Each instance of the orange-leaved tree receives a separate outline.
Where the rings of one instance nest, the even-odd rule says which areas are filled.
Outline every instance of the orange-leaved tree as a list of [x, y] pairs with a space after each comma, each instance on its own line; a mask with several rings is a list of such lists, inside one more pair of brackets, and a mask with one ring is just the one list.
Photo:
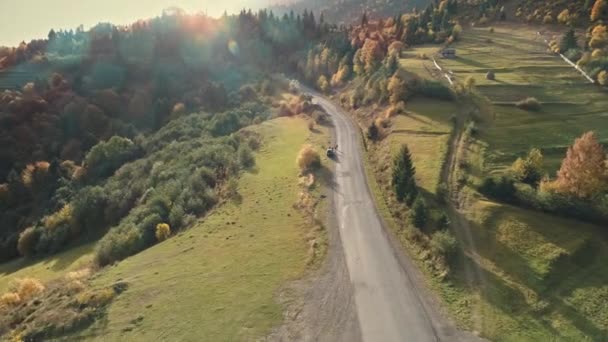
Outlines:
[[563, 161], [556, 180], [549, 187], [558, 192], [588, 199], [604, 192], [608, 187], [608, 181], [605, 152], [602, 146], [598, 141], [594, 132], [590, 131], [575, 140], [574, 145], [568, 149], [566, 157]]

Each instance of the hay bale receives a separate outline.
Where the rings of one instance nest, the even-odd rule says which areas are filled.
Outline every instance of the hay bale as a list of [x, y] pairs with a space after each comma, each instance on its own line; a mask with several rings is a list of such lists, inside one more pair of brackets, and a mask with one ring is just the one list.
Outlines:
[[492, 80], [492, 81], [496, 79], [495, 74], [493, 71], [488, 71], [486, 74], [486, 79], [488, 80]]

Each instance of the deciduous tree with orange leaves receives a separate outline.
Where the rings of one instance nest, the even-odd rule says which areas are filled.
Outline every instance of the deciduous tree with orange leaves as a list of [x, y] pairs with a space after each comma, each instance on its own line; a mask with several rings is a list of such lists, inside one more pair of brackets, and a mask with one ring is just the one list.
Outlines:
[[549, 187], [558, 192], [575, 196], [580, 198], [589, 199], [597, 195], [602, 193], [608, 189], [608, 178], [605, 152], [602, 146], [598, 141], [594, 132], [590, 131], [575, 140], [574, 145], [568, 149], [566, 157], [563, 161], [556, 180]]
[[604, 0], [596, 0], [592, 9], [591, 14], [591, 20], [594, 21], [608, 17], [608, 3]]

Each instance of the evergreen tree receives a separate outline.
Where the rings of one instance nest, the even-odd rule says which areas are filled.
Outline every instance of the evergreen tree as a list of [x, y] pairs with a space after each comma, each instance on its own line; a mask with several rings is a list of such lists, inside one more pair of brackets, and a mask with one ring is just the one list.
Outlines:
[[578, 45], [574, 29], [570, 28], [566, 33], [561, 39], [559, 48], [562, 53], [567, 51], [571, 49], [575, 49], [578, 48]]
[[420, 228], [420, 229], [424, 227], [428, 219], [428, 214], [426, 205], [424, 201], [420, 196], [415, 201], [412, 208], [410, 212], [410, 218], [415, 227]]
[[368, 127], [368, 131], [367, 135], [370, 140], [375, 141], [377, 140], [379, 136], [379, 132], [378, 128], [375, 123], [376, 122], [372, 122], [370, 126]]
[[415, 168], [411, 159], [411, 155], [408, 147], [404, 143], [394, 160], [392, 182], [395, 194], [399, 202], [405, 201], [411, 203], [417, 194], [417, 190], [415, 182]]
[[361, 26], [366, 26], [368, 23], [367, 13], [365, 12], [364, 12], [361, 19]]

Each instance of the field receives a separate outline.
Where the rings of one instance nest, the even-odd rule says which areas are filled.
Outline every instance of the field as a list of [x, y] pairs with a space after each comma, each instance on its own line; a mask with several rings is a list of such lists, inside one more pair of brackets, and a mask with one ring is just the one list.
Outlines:
[[43, 259], [29, 260], [22, 258], [6, 263], [0, 265], [0, 293], [6, 292], [9, 288], [15, 279], [33, 277], [45, 282], [59, 277], [68, 272], [76, 270], [88, 263], [92, 260], [94, 244], [90, 243], [84, 245], [78, 246], [48, 258]]
[[390, 147], [390, 155], [395, 155], [398, 151], [402, 144], [407, 144], [411, 152], [416, 171], [416, 177], [418, 185], [429, 193], [435, 193], [439, 182], [442, 165], [447, 149], [447, 145], [452, 127], [450, 117], [455, 114], [458, 109], [453, 103], [417, 98], [407, 103], [407, 115], [398, 115], [393, 120], [392, 132], [386, 140]]
[[299, 148], [306, 142], [319, 146], [328, 143], [327, 129], [322, 127], [312, 134], [307, 128], [306, 120], [300, 118], [279, 118], [251, 128], [264, 136], [262, 150], [256, 157], [256, 170], [243, 175], [238, 183], [239, 203], [229, 202], [223, 204], [193, 228], [121, 262], [101, 273], [93, 282], [93, 286], [106, 286], [120, 280], [128, 282], [129, 288], [111, 304], [106, 318], [96, 323], [78, 336], [101, 340], [200, 340], [201, 336], [214, 341], [252, 340], [269, 333], [271, 328], [281, 322], [283, 307], [275, 300], [288, 281], [302, 277], [310, 262], [312, 239], [317, 239], [317, 245], [323, 246], [324, 233], [312, 228], [308, 218], [293, 207], [301, 190], [295, 160]]
[[[454, 73], [457, 80], [462, 81], [469, 76], [475, 79], [478, 91], [494, 103], [491, 123], [483, 132], [482, 140], [487, 143], [486, 166], [489, 171], [500, 171], [533, 147], [541, 148], [546, 160], [546, 171], [553, 177], [567, 148], [576, 137], [589, 130], [595, 130], [602, 142], [608, 142], [608, 127], [605, 123], [608, 112], [608, 97], [606, 92], [589, 83], [579, 74], [558, 57], [548, 53], [543, 39], [531, 28], [498, 27], [491, 34], [488, 28], [469, 29], [461, 41], [455, 44], [458, 58], [452, 60], [446, 59], [438, 60], [441, 65]], [[542, 109], [537, 112], [521, 110], [514, 105], [527, 97], [536, 97], [542, 104]], [[488, 71], [493, 71], [497, 77], [495, 81], [487, 80], [485, 76]]]
[[[473, 195], [463, 213], [475, 243], [475, 251], [469, 250], [480, 269], [481, 284], [475, 291], [478, 303], [474, 318], [461, 320], [467, 326], [494, 341], [604, 340], [608, 334], [608, 244], [604, 228], [490, 201]], [[566, 150], [576, 137], [589, 130], [595, 130], [605, 143], [608, 138], [608, 127], [605, 123], [608, 105], [606, 94], [586, 81], [560, 59], [547, 53], [541, 40], [531, 28], [497, 27], [493, 34], [485, 28], [467, 30], [462, 41], [454, 44], [459, 58], [439, 61], [443, 67], [453, 72], [460, 82], [470, 75], [476, 80], [478, 92], [493, 103], [487, 120], [480, 125], [477, 140], [469, 149], [469, 164], [473, 159], [483, 175], [503, 172], [513, 161], [533, 147], [541, 148], [545, 157], [545, 170], [553, 177]], [[542, 109], [536, 113], [518, 109], [514, 103], [532, 95], [542, 102]], [[467, 305], [458, 303], [449, 307], [456, 317]], [[485, 73], [491, 70], [496, 73], [496, 81], [485, 80]], [[457, 270], [456, 278], [463, 278], [463, 270]]]
[[[433, 79], [436, 77], [440, 77], [431, 59], [441, 48], [437, 45], [430, 45], [426, 46], [417, 46], [406, 50], [402, 54], [400, 61], [400, 66], [405, 70], [413, 73], [424, 79]], [[420, 58], [424, 56], [426, 58]]]

